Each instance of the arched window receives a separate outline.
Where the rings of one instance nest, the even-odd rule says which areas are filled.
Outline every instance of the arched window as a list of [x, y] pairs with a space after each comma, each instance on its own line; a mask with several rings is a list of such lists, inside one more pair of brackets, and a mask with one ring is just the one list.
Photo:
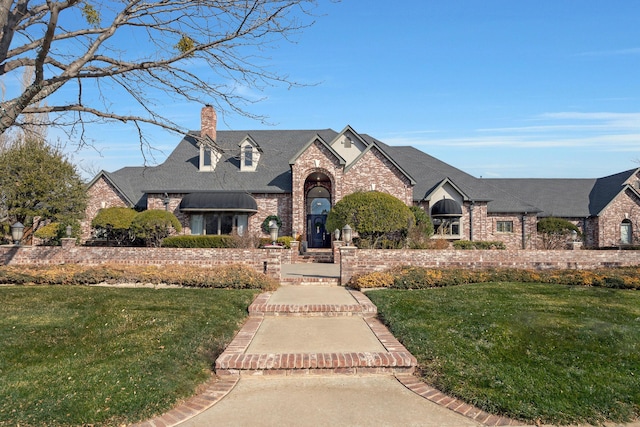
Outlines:
[[621, 235], [621, 244], [625, 245], [629, 245], [633, 243], [632, 232], [632, 224], [630, 220], [628, 219], [624, 219], [626, 220], [623, 220], [620, 227]]

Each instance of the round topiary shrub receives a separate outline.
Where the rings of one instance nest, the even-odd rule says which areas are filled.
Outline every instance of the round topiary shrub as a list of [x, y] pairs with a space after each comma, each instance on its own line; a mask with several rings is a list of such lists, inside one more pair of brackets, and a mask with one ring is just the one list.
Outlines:
[[408, 206], [392, 195], [376, 191], [363, 192], [359, 191], [346, 196], [335, 205], [328, 214], [326, 225], [327, 230], [341, 229], [348, 223], [361, 239], [370, 241], [373, 247], [378, 247], [382, 238], [393, 239], [392, 233], [402, 233], [415, 224], [415, 218]]
[[182, 229], [181, 224], [174, 214], [170, 212], [162, 210], [147, 210], [137, 214], [131, 224], [131, 230], [135, 237], [145, 240], [146, 246], [157, 247], [161, 245], [162, 239], [169, 236], [174, 231], [179, 233]]
[[96, 230], [96, 234], [107, 239], [109, 241], [114, 241], [116, 244], [121, 245], [128, 240], [132, 240], [130, 230], [132, 222], [138, 212], [131, 208], [119, 207], [104, 208], [99, 210], [96, 216], [92, 221], [91, 225]]

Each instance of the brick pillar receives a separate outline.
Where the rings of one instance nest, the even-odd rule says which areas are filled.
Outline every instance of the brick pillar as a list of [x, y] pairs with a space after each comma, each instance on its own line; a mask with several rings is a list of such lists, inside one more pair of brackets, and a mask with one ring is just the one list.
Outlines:
[[281, 269], [283, 253], [282, 254], [283, 248], [279, 246], [271, 246], [266, 248], [266, 256], [263, 262], [263, 268], [268, 276], [272, 277], [278, 280], [282, 279], [281, 278]]
[[357, 269], [357, 247], [353, 246], [342, 246], [339, 248], [340, 256], [340, 283], [344, 286], [350, 279], [354, 274]]

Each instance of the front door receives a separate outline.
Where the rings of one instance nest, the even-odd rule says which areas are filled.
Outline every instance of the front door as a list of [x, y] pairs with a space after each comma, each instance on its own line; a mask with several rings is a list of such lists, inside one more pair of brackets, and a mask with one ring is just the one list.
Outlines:
[[326, 231], [325, 226], [327, 215], [325, 214], [312, 214], [307, 217], [309, 248], [322, 248], [329, 247], [331, 240]]

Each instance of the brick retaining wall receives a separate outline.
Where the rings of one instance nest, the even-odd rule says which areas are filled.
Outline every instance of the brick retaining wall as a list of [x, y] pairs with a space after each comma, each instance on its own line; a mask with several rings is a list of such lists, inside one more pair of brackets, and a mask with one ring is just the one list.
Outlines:
[[266, 268], [269, 276], [279, 279], [281, 274], [281, 267], [284, 249], [200, 249], [166, 248], [122, 247], [95, 247], [75, 246], [71, 238], [71, 244], [63, 241], [63, 246], [6, 246], [0, 247], [0, 265], [19, 265], [34, 264], [38, 265], [57, 264], [74, 264], [89, 265], [112, 264], [143, 265], [169, 266], [176, 265], [191, 265], [207, 267], [235, 264], [242, 264], [261, 272]]
[[640, 265], [640, 251], [624, 251], [608, 250], [604, 251], [586, 250], [377, 250], [357, 249], [353, 247], [341, 247], [341, 283], [347, 283], [353, 275], [377, 271], [382, 271], [392, 267], [403, 265], [410, 265], [435, 268], [451, 267], [476, 269], [485, 268], [567, 269], [591, 269], [603, 267], [633, 266]]
[[[590, 269], [602, 267], [632, 266], [640, 265], [640, 251], [549, 250], [370, 250], [344, 246], [333, 250], [338, 253], [341, 266], [341, 283], [347, 283], [350, 278], [357, 274], [383, 270], [400, 265], [411, 265], [436, 268], [452, 267], [476, 269], [493, 267], [539, 269]], [[63, 246], [0, 246], [0, 265], [53, 264], [81, 264], [86, 265], [115, 264], [168, 266], [175, 265], [191, 265], [207, 267], [235, 264], [242, 264], [261, 272], [266, 268], [269, 276], [279, 279], [281, 275], [281, 265], [297, 261], [297, 250], [275, 249], [205, 249], [118, 247], [93, 247], [75, 246], [73, 239], [64, 239]]]

